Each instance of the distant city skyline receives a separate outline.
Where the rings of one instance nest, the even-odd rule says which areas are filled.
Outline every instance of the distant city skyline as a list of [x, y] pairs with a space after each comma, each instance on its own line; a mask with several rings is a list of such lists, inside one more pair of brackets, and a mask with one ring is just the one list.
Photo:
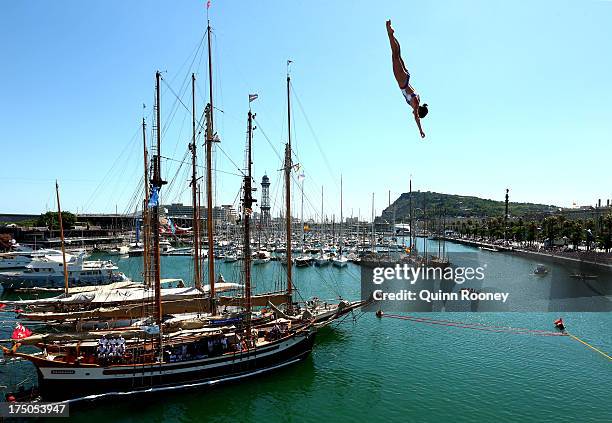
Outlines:
[[[221, 142], [215, 156], [215, 205], [237, 204], [244, 146], [249, 93], [260, 97], [250, 104], [257, 117], [254, 142], [255, 180], [258, 190], [264, 172], [270, 177], [271, 215], [277, 217], [282, 203], [281, 157], [286, 139], [286, 59], [291, 59], [294, 161], [300, 163], [293, 188], [293, 216], [300, 216], [301, 202], [298, 175], [304, 175], [304, 215], [316, 219], [321, 209], [321, 185], [325, 192], [325, 215], [340, 217], [340, 175], [343, 175], [344, 217], [359, 216], [370, 220], [373, 191], [377, 216], [395, 198], [407, 191], [411, 174], [414, 190], [474, 196], [502, 201], [507, 187], [512, 201], [548, 204], [564, 207], [591, 205], [611, 198], [609, 143], [612, 133], [612, 79], [612, 59], [606, 53], [611, 35], [612, 2], [589, 1], [491, 2], [480, 0], [426, 3], [348, 1], [291, 3], [270, 0], [258, 3], [213, 1], [210, 14], [213, 36], [215, 119]], [[65, 0], [51, 3], [12, 2], [3, 5], [0, 19], [4, 62], [0, 72], [4, 87], [0, 111], [3, 158], [0, 180], [1, 213], [39, 213], [55, 209], [54, 181], [59, 180], [63, 209], [75, 212], [131, 212], [143, 201], [137, 185], [142, 176], [141, 118], [146, 116], [149, 142], [155, 70], [162, 70], [162, 152], [164, 177], [171, 183], [162, 190], [162, 202], [191, 204], [184, 161], [191, 135], [190, 89], [185, 82], [192, 70], [197, 76], [197, 113], [200, 117], [207, 99], [207, 60], [201, 43], [206, 24], [206, 2], [111, 1], [100, 4]], [[413, 84], [431, 110], [423, 122], [427, 138], [421, 140], [391, 71], [390, 49], [383, 22], [391, 17]], [[200, 139], [199, 161], [204, 157]]]

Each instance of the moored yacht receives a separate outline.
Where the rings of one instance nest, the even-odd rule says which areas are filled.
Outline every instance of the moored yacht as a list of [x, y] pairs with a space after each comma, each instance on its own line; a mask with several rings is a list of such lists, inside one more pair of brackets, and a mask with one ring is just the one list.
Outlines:
[[[58, 257], [41, 257], [30, 263], [22, 270], [7, 272], [0, 272], [0, 282], [5, 290], [12, 290], [24, 288], [59, 288], [64, 286], [64, 270], [61, 255]], [[90, 285], [101, 285], [116, 282], [129, 281], [113, 262], [100, 260], [92, 261], [85, 261], [85, 252], [72, 257], [66, 263], [68, 274], [68, 281], [71, 286]]]
[[[50, 260], [56, 260], [60, 262], [62, 261], [62, 253], [60, 250], [50, 249], [39, 249], [41, 250], [16, 251], [0, 254], [0, 271], [19, 269], [23, 269], [34, 261], [41, 258], [46, 258]], [[67, 259], [71, 256], [67, 253]]]

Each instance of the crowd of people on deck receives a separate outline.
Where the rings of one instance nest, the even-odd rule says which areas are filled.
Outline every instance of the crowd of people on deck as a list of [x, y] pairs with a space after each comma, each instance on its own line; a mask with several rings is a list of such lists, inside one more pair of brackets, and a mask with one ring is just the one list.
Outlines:
[[[184, 344], [166, 345], [164, 349], [164, 362], [177, 362], [219, 356], [226, 353], [247, 351], [255, 346], [256, 339], [262, 337], [267, 341], [275, 341], [286, 335], [289, 330], [288, 323], [276, 323], [270, 329], [262, 330], [253, 329], [250, 337], [242, 336], [236, 333], [234, 338], [229, 338], [224, 335], [215, 335], [206, 337], [195, 343]], [[92, 364], [96, 363], [103, 365], [123, 363], [128, 357], [125, 339], [121, 335], [117, 336], [106, 335], [98, 339], [96, 351], [94, 354], [86, 354], [78, 359], [75, 357], [71, 360], [77, 360], [83, 363]]]
[[282, 338], [288, 331], [288, 327], [286, 324], [282, 323], [275, 323], [271, 330], [267, 332], [266, 332], [264, 337], [266, 341], [273, 341]]
[[97, 353], [98, 360], [105, 362], [118, 362], [125, 356], [126, 350], [126, 342], [124, 338], [120, 335], [119, 337], [108, 337], [104, 336], [98, 340]]
[[[164, 360], [170, 362], [175, 362], [219, 356], [229, 352], [240, 352], [247, 351], [255, 346], [255, 340], [259, 337], [260, 333], [254, 328], [250, 338], [235, 333], [235, 339], [230, 341], [227, 336], [210, 336], [196, 343], [191, 344], [169, 345], [164, 349]], [[289, 329], [287, 324], [281, 323], [277, 323], [269, 330], [262, 334], [267, 341], [273, 341], [281, 338], [286, 335]]]
[[207, 358], [221, 355], [231, 350], [227, 337], [223, 336], [212, 336], [191, 344], [169, 345], [164, 349], [164, 360], [170, 362], [178, 362], [187, 360]]

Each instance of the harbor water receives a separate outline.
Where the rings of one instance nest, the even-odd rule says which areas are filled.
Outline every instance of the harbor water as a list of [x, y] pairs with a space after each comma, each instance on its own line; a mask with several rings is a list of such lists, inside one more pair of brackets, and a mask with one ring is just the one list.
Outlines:
[[[451, 420], [455, 422], [538, 422], [559, 421], [612, 422], [612, 362], [569, 337], [487, 332], [376, 317], [373, 313], [355, 313], [342, 321], [320, 331], [312, 355], [304, 361], [264, 376], [232, 384], [194, 391], [167, 393], [153, 397], [116, 398], [75, 408], [70, 412], [73, 421], [148, 422], [174, 421], [243, 422], [402, 421], [436, 422]], [[294, 280], [301, 300], [316, 296], [322, 299], [360, 299], [360, 267], [351, 263], [346, 268], [324, 267], [294, 268]], [[559, 313], [428, 313], [426, 317], [495, 325], [550, 330]], [[474, 252], [510, 284], [517, 279], [542, 283], [533, 273], [537, 261], [504, 253], [482, 251], [467, 246], [447, 244], [449, 252]], [[612, 315], [608, 313], [585, 313], [564, 313], [563, 318], [570, 331], [603, 351], [612, 352]], [[256, 293], [282, 286], [280, 261], [254, 266], [253, 277]], [[162, 257], [162, 276], [183, 278], [188, 284], [191, 279], [192, 263], [191, 257]], [[37, 378], [33, 366], [25, 363], [0, 366], [3, 382]], [[113, 258], [124, 273], [137, 280], [141, 279], [141, 258]], [[221, 263], [217, 266], [227, 282], [240, 281], [240, 263]], [[10, 336], [10, 317], [5, 313], [2, 338]], [[610, 289], [612, 278], [604, 274], [598, 282]], [[561, 266], [550, 264], [551, 273], [565, 271]], [[437, 250], [437, 243], [427, 240], [429, 251]]]

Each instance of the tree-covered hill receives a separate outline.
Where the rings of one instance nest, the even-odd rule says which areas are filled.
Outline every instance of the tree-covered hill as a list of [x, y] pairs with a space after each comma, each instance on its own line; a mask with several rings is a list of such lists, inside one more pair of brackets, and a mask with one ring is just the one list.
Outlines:
[[[418, 192], [404, 193], [389, 207], [384, 210], [378, 220], [392, 220], [394, 212], [396, 221], [408, 220], [409, 214], [410, 195], [412, 198], [413, 217], [418, 218], [423, 215], [422, 209], [428, 215], [438, 216], [442, 214], [450, 218], [467, 217], [483, 218], [488, 217], [503, 217], [505, 205], [503, 201], [499, 201], [471, 196], [465, 196], [432, 192]], [[558, 210], [558, 206], [541, 204], [509, 202], [509, 216], [523, 217], [530, 216], [541, 216]]]

